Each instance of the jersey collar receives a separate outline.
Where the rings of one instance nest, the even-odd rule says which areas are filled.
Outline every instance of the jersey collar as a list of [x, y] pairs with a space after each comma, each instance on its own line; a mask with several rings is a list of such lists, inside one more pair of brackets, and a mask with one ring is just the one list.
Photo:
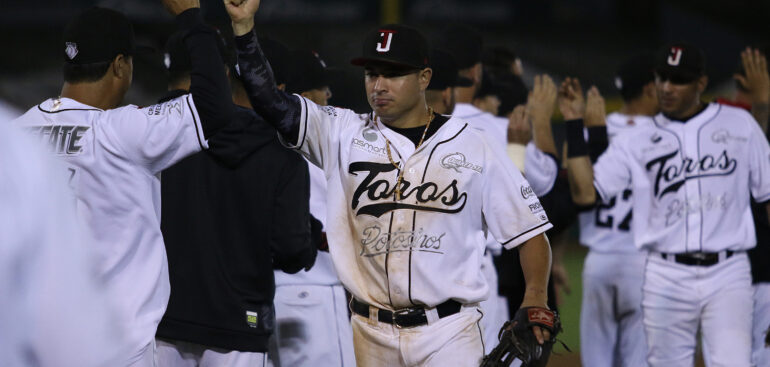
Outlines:
[[84, 104], [72, 99], [64, 97], [58, 97], [56, 98], [51, 98], [45, 101], [38, 105], [38, 108], [42, 111], [48, 113], [56, 113], [64, 111], [80, 110], [89, 111], [102, 111], [104, 110], [95, 107]]
[[715, 103], [709, 103], [706, 108], [686, 121], [682, 121], [672, 120], [668, 118], [661, 113], [658, 113], [654, 118], [654, 122], [659, 126], [671, 127], [679, 125], [683, 128], [696, 128], [706, 122], [711, 120], [720, 110], [721, 106]]

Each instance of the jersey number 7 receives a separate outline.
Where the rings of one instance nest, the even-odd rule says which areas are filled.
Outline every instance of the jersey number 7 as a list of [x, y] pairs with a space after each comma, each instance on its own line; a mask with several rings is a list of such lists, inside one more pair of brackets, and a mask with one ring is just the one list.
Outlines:
[[[595, 213], [595, 223], [597, 227], [612, 228], [614, 223], [614, 218], [611, 214], [604, 215], [603, 212], [609, 211], [615, 207], [617, 200], [621, 195], [613, 197], [608, 203], [598, 203]], [[628, 212], [623, 218], [622, 221], [618, 224], [617, 229], [621, 231], [630, 231], [630, 226], [633, 212], [630, 208]], [[627, 189], [622, 194], [622, 201], [628, 201], [631, 196], [632, 191]]]

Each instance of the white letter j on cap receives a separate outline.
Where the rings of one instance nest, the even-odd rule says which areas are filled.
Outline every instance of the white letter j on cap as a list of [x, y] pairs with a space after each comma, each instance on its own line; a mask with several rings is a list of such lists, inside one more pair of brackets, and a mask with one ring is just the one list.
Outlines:
[[383, 37], [382, 41], [378, 43], [377, 44], [376, 51], [380, 52], [381, 53], [388, 52], [390, 49], [391, 43], [393, 36], [394, 32], [389, 30], [382, 30], [381, 36]]
[[672, 47], [671, 52], [667, 60], [667, 63], [672, 66], [676, 66], [679, 65], [681, 59], [682, 53], [682, 48], [676, 47]]

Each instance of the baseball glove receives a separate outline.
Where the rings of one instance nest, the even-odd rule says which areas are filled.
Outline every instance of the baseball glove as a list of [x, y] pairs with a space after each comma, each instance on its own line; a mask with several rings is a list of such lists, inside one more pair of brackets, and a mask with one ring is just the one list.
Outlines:
[[[498, 334], [499, 343], [482, 361], [481, 367], [507, 367], [517, 358], [523, 362], [522, 367], [528, 367], [545, 366], [558, 333], [562, 330], [558, 313], [541, 307], [527, 307], [517, 310], [513, 320], [505, 323]], [[532, 329], [534, 325], [550, 332], [550, 338], [540, 345], [537, 340]]]

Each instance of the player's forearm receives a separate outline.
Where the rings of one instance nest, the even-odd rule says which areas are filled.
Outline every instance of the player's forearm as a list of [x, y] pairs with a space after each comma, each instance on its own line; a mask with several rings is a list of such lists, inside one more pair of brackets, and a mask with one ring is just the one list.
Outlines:
[[533, 124], [533, 139], [535, 144], [538, 149], [555, 157], [558, 156], [553, 137], [550, 119], [545, 119], [542, 121], [535, 121]]
[[596, 193], [593, 184], [593, 169], [589, 155], [589, 148], [584, 138], [582, 120], [572, 120], [566, 122], [567, 158], [567, 175], [569, 183], [571, 195], [574, 203], [578, 205], [585, 206], [592, 205], [596, 200]]
[[768, 130], [768, 123], [770, 120], [770, 103], [753, 103], [751, 112], [753, 116], [757, 121], [764, 132], [767, 134]]
[[526, 288], [524, 298], [521, 307], [532, 306], [547, 307], [547, 293], [548, 281], [551, 270], [551, 250], [549, 242], [544, 234], [540, 234], [525, 242], [519, 247], [520, 261], [525, 280]]
[[217, 45], [216, 32], [204, 24], [198, 8], [193, 8], [185, 11], [176, 17], [180, 31], [186, 32], [185, 41], [190, 57], [191, 65], [191, 71], [190, 76], [191, 80], [190, 89], [201, 123], [205, 137], [209, 138], [232, 120], [233, 110], [229, 85]]
[[301, 109], [299, 100], [295, 97], [278, 90], [275, 81], [272, 70], [261, 49], [256, 34], [253, 30], [235, 38], [241, 79], [254, 110], [276, 129], [280, 134], [290, 142], [295, 142], [298, 138]]

